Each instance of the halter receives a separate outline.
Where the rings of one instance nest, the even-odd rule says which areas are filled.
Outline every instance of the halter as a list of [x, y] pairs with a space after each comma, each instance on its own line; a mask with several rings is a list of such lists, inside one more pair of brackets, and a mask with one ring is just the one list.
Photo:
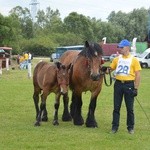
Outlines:
[[[87, 58], [86, 62], [88, 69], [89, 73], [91, 71], [91, 67], [90, 62], [91, 61], [89, 57], [85, 57]], [[101, 69], [101, 62], [99, 66]], [[100, 57], [101, 59], [103, 58], [101, 57]], [[101, 61], [100, 59], [99, 61]], [[97, 56], [96, 55], [96, 57], [97, 57]]]

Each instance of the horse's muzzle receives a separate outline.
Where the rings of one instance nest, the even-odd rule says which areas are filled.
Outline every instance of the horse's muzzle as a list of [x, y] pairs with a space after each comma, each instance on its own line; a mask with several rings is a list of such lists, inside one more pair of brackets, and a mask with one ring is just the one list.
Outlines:
[[91, 76], [90, 76], [93, 81], [98, 81], [100, 78], [100, 74], [91, 74]]
[[64, 87], [60, 86], [60, 92], [63, 96], [64, 95], [68, 92], [68, 87], [66, 86]]

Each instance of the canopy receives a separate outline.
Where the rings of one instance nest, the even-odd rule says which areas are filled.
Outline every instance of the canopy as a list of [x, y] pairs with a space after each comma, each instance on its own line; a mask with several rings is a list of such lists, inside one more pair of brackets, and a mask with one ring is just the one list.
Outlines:
[[12, 50], [12, 48], [10, 47], [0, 47], [0, 49], [7, 50]]

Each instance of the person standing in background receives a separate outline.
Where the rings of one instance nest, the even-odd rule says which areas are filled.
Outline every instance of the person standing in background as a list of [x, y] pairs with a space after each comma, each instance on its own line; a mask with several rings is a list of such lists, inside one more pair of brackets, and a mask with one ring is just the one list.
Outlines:
[[31, 78], [32, 76], [32, 70], [31, 67], [32, 69], [31, 64], [32, 56], [30, 52], [28, 54], [28, 78]]
[[27, 70], [28, 68], [28, 57], [29, 57], [27, 52], [24, 53], [24, 58], [25, 62], [24, 62]]

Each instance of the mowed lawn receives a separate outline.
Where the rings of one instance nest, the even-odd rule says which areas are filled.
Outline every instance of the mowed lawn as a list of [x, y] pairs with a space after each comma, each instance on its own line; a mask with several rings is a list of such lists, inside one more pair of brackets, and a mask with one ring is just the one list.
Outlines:
[[[7, 71], [4, 68], [3, 73], [0, 77], [0, 150], [68, 150], [150, 150], [150, 123], [144, 113], [136, 99], [135, 102], [135, 134], [133, 135], [128, 134], [126, 127], [126, 110], [124, 102], [123, 103], [121, 110], [120, 127], [118, 133], [114, 134], [110, 134], [111, 128], [112, 115], [113, 105], [113, 83], [111, 87], [107, 87], [103, 83], [103, 88], [98, 98], [97, 102], [97, 106], [95, 114], [96, 119], [98, 124], [98, 128], [86, 128], [85, 125], [81, 126], [77, 126], [73, 125], [73, 122], [62, 122], [61, 117], [63, 109], [63, 104], [61, 98], [61, 103], [59, 111], [59, 126], [53, 126], [52, 124], [54, 109], [54, 94], [49, 95], [47, 102], [48, 115], [49, 119], [47, 123], [43, 122], [40, 127], [34, 127], [35, 119], [35, 110], [33, 101], [32, 97], [33, 93], [33, 89], [32, 80], [27, 78], [27, 70], [20, 70], [16, 68], [15, 70], [11, 70]], [[150, 69], [143, 69], [141, 73], [141, 84], [139, 89], [137, 98], [150, 120]], [[83, 106], [82, 113], [85, 121], [87, 115], [90, 96], [90, 92], [85, 92], [87, 93], [83, 93]], [[32, 67], [34, 68], [35, 64], [40, 60], [34, 59], [32, 63]], [[71, 99], [71, 91], [69, 93]]]

